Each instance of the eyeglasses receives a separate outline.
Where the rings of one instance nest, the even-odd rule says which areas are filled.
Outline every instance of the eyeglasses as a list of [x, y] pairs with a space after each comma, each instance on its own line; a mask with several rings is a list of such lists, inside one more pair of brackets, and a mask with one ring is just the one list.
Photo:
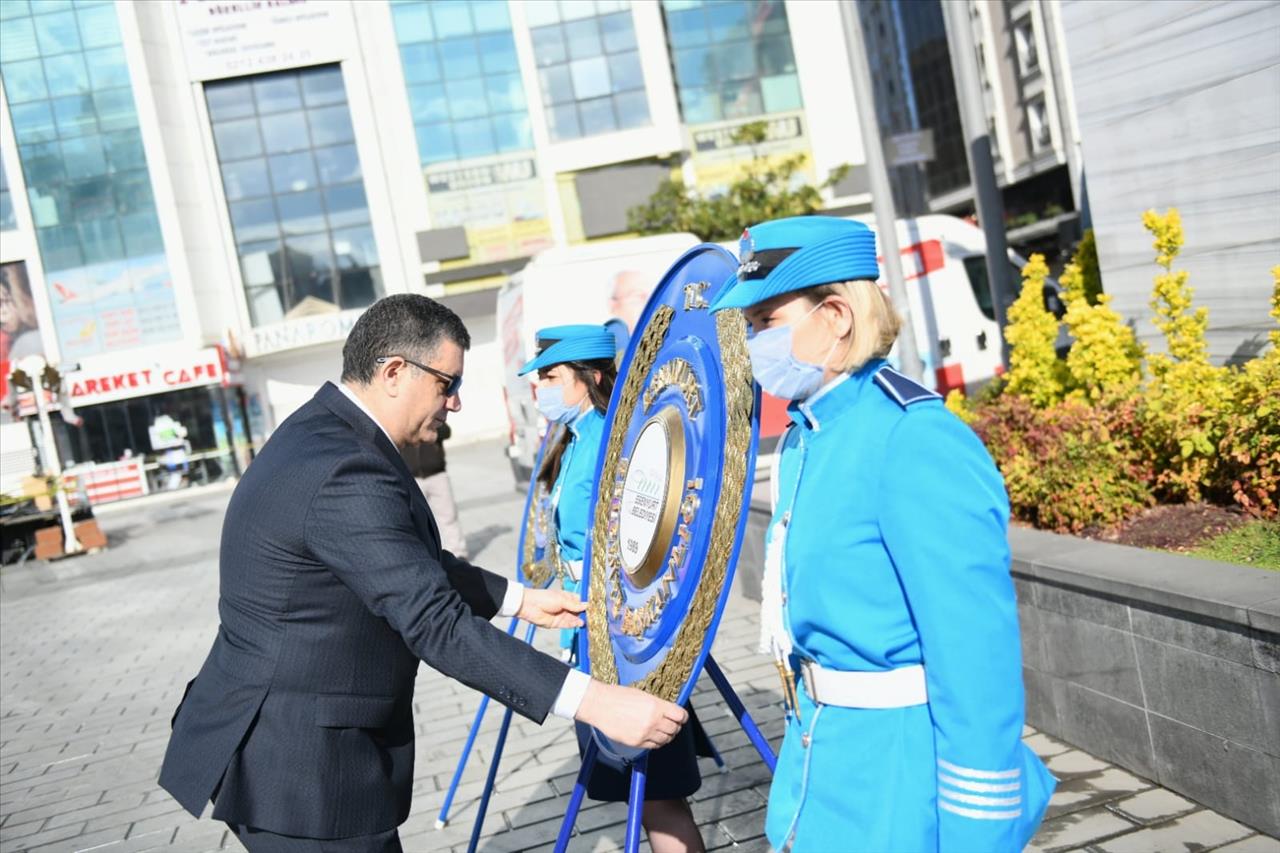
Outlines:
[[459, 393], [463, 377], [438, 370], [408, 358], [402, 355], [390, 355], [376, 358], [376, 363], [383, 364], [390, 358], [399, 358], [407, 363], [428, 373], [445, 382], [444, 395], [449, 398]]

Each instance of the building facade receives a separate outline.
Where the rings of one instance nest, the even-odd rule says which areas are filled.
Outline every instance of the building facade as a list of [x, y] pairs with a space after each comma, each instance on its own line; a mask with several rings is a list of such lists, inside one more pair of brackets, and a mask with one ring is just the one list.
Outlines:
[[1114, 297], [1113, 306], [1134, 324], [1139, 337], [1146, 345], [1162, 349], [1165, 337], [1154, 327], [1149, 303], [1156, 269], [1151, 237], [1140, 221], [1144, 210], [1179, 208], [1187, 241], [1176, 265], [1189, 273], [1197, 305], [1209, 308], [1208, 347], [1216, 363], [1247, 361], [1267, 346], [1269, 298], [1273, 287], [1270, 271], [1280, 258], [1280, 6], [1266, 2], [1149, 2], [1128, 9], [1070, 0], [1062, 4], [1061, 14], [1078, 103], [1081, 140], [1088, 164], [1088, 186], [1104, 289]]
[[[1001, 188], [1010, 243], [1019, 249], [1045, 251], [1052, 257], [1072, 245], [1079, 234], [1080, 211], [1084, 210], [1080, 152], [1058, 4], [1055, 0], [967, 0], [994, 157], [997, 183]], [[932, 134], [934, 157], [928, 164], [899, 166], [891, 171], [899, 209], [916, 213], [941, 212], [967, 216], [975, 207], [941, 0], [868, 0], [858, 3], [868, 41], [879, 119], [885, 135], [927, 130]]]
[[[800, 0], [291, 0], [7, 0], [0, 4], [0, 258], [14, 306], [4, 339], [7, 361], [37, 351], [72, 371], [67, 401], [85, 421], [60, 439], [68, 458], [101, 464], [138, 455], [161, 465], [147, 433], [159, 417], [172, 418], [188, 431], [189, 457], [218, 453], [226, 473], [324, 381], [338, 376], [342, 341], [362, 310], [382, 295], [417, 291], [452, 302], [474, 332], [464, 406], [454, 430], [463, 437], [504, 432], [500, 355], [493, 326], [494, 290], [541, 249], [627, 235], [627, 212], [672, 176], [713, 194], [753, 155], [804, 155], [804, 175], [816, 184], [845, 163], [854, 167], [825, 197], [829, 206], [849, 211], [868, 207], [864, 162], [838, 5]], [[734, 144], [734, 129], [752, 120], [768, 122], [768, 139], [757, 151]]]

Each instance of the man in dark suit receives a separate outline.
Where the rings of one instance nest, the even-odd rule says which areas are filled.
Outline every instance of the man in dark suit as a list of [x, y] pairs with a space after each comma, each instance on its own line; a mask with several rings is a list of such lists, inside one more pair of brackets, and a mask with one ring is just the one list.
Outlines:
[[159, 783], [197, 817], [212, 798], [214, 819], [225, 821], [250, 851], [399, 851], [397, 828], [409, 815], [414, 762], [413, 687], [419, 659], [540, 723], [550, 713], [583, 721], [624, 743], [653, 748], [668, 742], [687, 718], [683, 708], [634, 689], [597, 682], [499, 631], [487, 621], [498, 614], [515, 615], [544, 627], [579, 626], [583, 603], [563, 591], [526, 589], [442, 551], [432, 514], [399, 454], [400, 447], [434, 439], [450, 411], [460, 410], [459, 389], [469, 334], [454, 312], [425, 297], [401, 294], [378, 301], [356, 322], [343, 349], [342, 385], [328, 384], [278, 428], [240, 481], [227, 508], [220, 553], [220, 626], [211, 651], [176, 711]]

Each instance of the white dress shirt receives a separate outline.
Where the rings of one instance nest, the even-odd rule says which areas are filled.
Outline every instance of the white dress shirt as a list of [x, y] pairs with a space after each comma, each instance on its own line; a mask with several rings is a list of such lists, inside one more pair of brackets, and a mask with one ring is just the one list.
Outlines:
[[[553, 715], [568, 719], [574, 719], [587, 691], [591, 678], [580, 670], [570, 669], [552, 708]], [[515, 617], [523, 604], [524, 586], [515, 580], [509, 580], [498, 615], [506, 617]], [[364, 403], [349, 386], [341, 382], [336, 385], [342, 393], [368, 417], [383, 433], [394, 446], [399, 447], [386, 429]]]

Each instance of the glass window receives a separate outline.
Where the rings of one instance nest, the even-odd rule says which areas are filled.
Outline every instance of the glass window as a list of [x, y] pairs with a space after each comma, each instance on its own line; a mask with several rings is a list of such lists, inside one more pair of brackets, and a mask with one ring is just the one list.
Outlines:
[[[79, 298], [71, 305], [52, 304], [53, 318], [65, 357], [74, 359], [146, 344], [165, 343], [181, 336], [171, 287], [142, 291], [119, 285], [130, 280], [124, 261], [135, 262], [158, 280], [168, 278], [153, 194], [114, 3], [42, 1], [32, 6], [24, 0], [0, 0], [0, 15], [5, 19], [0, 31], [0, 78], [6, 91], [36, 235], [46, 274], [52, 277], [75, 271]], [[96, 317], [109, 310], [124, 318], [139, 317], [139, 327], [120, 334], [77, 335], [87, 316]]]
[[398, 35], [402, 33], [408, 38], [415, 40], [429, 40], [435, 38], [431, 17], [431, 12], [426, 2], [397, 4], [392, 7], [394, 25]]
[[106, 160], [100, 136], [95, 135], [64, 140], [60, 143], [61, 153], [67, 176], [72, 180], [103, 175], [107, 172]]
[[450, 114], [453, 119], [469, 119], [486, 115], [488, 111], [488, 107], [483, 78], [478, 78], [459, 81], [448, 81], [446, 88]]
[[496, 75], [485, 78], [485, 84], [489, 109], [493, 113], [512, 113], [524, 110], [525, 106], [522, 83], [518, 74]]
[[16, 228], [16, 218], [6, 173], [2, 162], [0, 162], [0, 231]]
[[434, 45], [427, 43], [418, 43], [401, 46], [400, 51], [406, 82], [410, 84], [428, 82], [434, 82], [440, 79], [440, 72]]
[[11, 104], [23, 103], [29, 101], [46, 99], [48, 94], [42, 62], [38, 59], [19, 62], [6, 62], [0, 65], [0, 76], [4, 78], [5, 89]]
[[258, 122], [262, 135], [264, 150], [269, 153], [276, 153], [302, 150], [310, 147], [311, 142], [308, 136], [307, 121], [308, 116], [301, 111], [260, 116]]
[[222, 164], [221, 171], [225, 192], [228, 200], [238, 200], [269, 195], [273, 186], [269, 180], [266, 162], [262, 157]]
[[456, 122], [454, 127], [458, 153], [461, 159], [491, 155], [496, 152], [490, 121], [486, 118], [479, 118], [470, 120]]
[[468, 38], [461, 38], [437, 43], [444, 77], [448, 79], [462, 79], [474, 76], [481, 73], [479, 57], [476, 51], [476, 43], [474, 39]]
[[315, 107], [347, 103], [341, 69], [336, 65], [314, 69], [300, 79], [304, 102], [307, 107]]
[[435, 0], [430, 5], [436, 38], [449, 38], [454, 36], [471, 34], [473, 30], [469, 4], [463, 0]]
[[268, 161], [271, 178], [271, 190], [277, 193], [299, 192], [316, 188], [318, 183], [312, 154], [310, 150], [297, 153], [283, 154], [270, 157]]
[[603, 53], [603, 43], [600, 37], [599, 28], [594, 18], [589, 18], [585, 20], [575, 21], [564, 25], [565, 39], [568, 51], [568, 55], [571, 60], [598, 57]]
[[500, 150], [509, 150], [532, 147], [532, 140], [529, 120], [527, 114], [513, 113], [501, 116], [496, 116], [492, 119], [493, 129], [496, 147]]
[[454, 141], [452, 124], [428, 124], [415, 126], [417, 137], [420, 162], [426, 164], [448, 161], [458, 159], [457, 152]]
[[87, 264], [103, 263], [121, 259], [125, 254], [118, 216], [110, 216], [101, 218], [77, 217], [76, 228]]
[[798, 109], [802, 106], [784, 3], [753, 3], [748, 0], [724, 0], [718, 3], [701, 0], [663, 0], [663, 14], [684, 122], [698, 124]]
[[[0, 29], [0, 56], [7, 62], [34, 58], [40, 55], [39, 45], [36, 39], [33, 23], [30, 18], [22, 18], [9, 21]], [[0, 3], [0, 8], [8, 7], [8, 3]]]
[[636, 49], [637, 45], [634, 28], [631, 23], [630, 13], [621, 13], [604, 16], [598, 20], [603, 39], [604, 49], [611, 53]]
[[257, 156], [263, 152], [258, 122], [255, 118], [221, 123], [215, 123], [213, 129], [216, 149], [221, 160], [244, 157]]
[[45, 60], [45, 80], [49, 88], [49, 96], [56, 97], [63, 95], [77, 95], [88, 90], [88, 69], [84, 67], [84, 56], [80, 54], [65, 54], [51, 57]]
[[476, 43], [480, 54], [483, 69], [485, 73], [518, 72], [518, 61], [514, 45], [510, 37], [503, 34], [493, 34], [478, 38]]
[[91, 6], [76, 9], [76, 15], [79, 25], [79, 31], [84, 47], [91, 48], [121, 43], [121, 38], [114, 8], [109, 4]]
[[358, 159], [354, 145], [342, 145], [333, 147], [319, 148], [314, 150], [320, 182], [326, 185], [346, 182], [360, 179], [361, 175]]
[[[548, 106], [549, 131], [553, 140], [560, 141], [646, 125], [650, 122], [642, 69], [637, 51], [634, 25], [628, 3], [594, 3], [589, 0], [574, 0], [557, 5], [554, 20], [549, 7], [543, 11], [542, 23], [531, 30], [536, 61], [540, 68], [543, 103]], [[620, 107], [627, 111], [625, 119], [617, 112]], [[630, 95], [625, 98], [610, 98], [609, 95]]]
[[50, 103], [46, 101], [40, 101], [27, 104], [15, 105], [11, 107], [10, 112], [16, 138], [19, 143], [34, 143], [51, 141], [57, 139], [57, 132]]
[[507, 0], [475, 0], [472, 7], [474, 11], [473, 15], [476, 31], [481, 33], [510, 31], [511, 27]]
[[[348, 259], [340, 277], [335, 256], [335, 229], [367, 228], [370, 217], [341, 71], [337, 64], [205, 84], [205, 90], [249, 310], [255, 325], [285, 321], [304, 299], [346, 309], [366, 306], [381, 296], [381, 278], [372, 237], [358, 264]], [[363, 285], [347, 288], [343, 281], [348, 274]], [[236, 99], [250, 103], [247, 115]]]
[[278, 236], [280, 230], [273, 203], [269, 198], [268, 199], [229, 203], [230, 215], [234, 233], [237, 241], [258, 240]]
[[593, 58], [581, 60], [570, 63], [569, 68], [573, 84], [574, 95], [579, 100], [593, 99], [611, 92], [608, 65], [605, 57], [598, 56]]
[[302, 107], [301, 93], [296, 75], [288, 74], [275, 74], [254, 80], [252, 86], [258, 114], [298, 110]]
[[121, 88], [93, 92], [94, 106], [100, 129], [105, 132], [137, 127], [138, 123], [130, 88]]
[[347, 105], [343, 104], [339, 106], [308, 110], [307, 121], [311, 129], [312, 142], [317, 146], [329, 145], [353, 141], [354, 133]]
[[369, 223], [368, 206], [362, 183], [354, 183], [326, 188], [323, 192], [325, 207], [330, 227], [336, 228]]
[[95, 89], [131, 86], [128, 68], [123, 50], [118, 46], [87, 51], [84, 56]]
[[[394, 5], [394, 21], [421, 163], [425, 165], [532, 148], [526, 104], [506, 0], [405, 0]], [[526, 5], [526, 14], [538, 15], [533, 3]], [[565, 50], [561, 37], [559, 51]]]
[[376, 262], [376, 248], [371, 228], [363, 226], [333, 232], [332, 246], [339, 272], [340, 307], [346, 308], [369, 304], [382, 290], [380, 269]]
[[56, 99], [51, 102], [58, 134], [64, 138], [97, 131], [96, 115], [91, 97], [87, 93]]
[[104, 149], [109, 165], [116, 170], [123, 170], [146, 167], [145, 156], [139, 131], [135, 128], [130, 130], [103, 134]]
[[70, 11], [60, 13], [36, 15], [33, 19], [40, 52], [44, 57], [81, 50], [80, 36], [74, 13]]
[[255, 111], [251, 83], [243, 80], [231, 80], [205, 86], [206, 100], [211, 120], [216, 123], [224, 122], [231, 119], [242, 118], [253, 115]]
[[326, 229], [325, 216], [320, 192], [313, 192], [292, 193], [276, 196], [276, 206], [279, 217], [281, 229], [286, 236], [293, 234], [303, 234]]

